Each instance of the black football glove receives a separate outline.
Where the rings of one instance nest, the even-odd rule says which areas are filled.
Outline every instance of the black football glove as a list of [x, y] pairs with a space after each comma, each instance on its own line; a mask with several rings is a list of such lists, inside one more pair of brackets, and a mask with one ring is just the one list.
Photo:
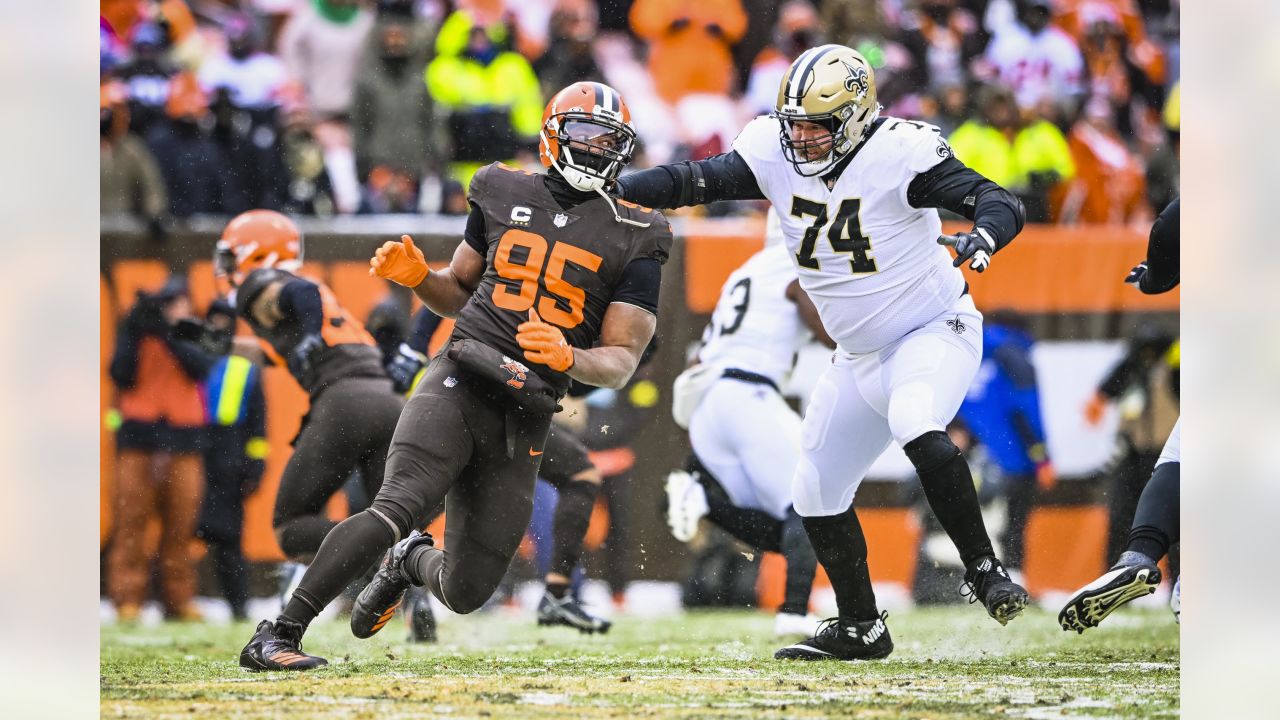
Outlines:
[[414, 350], [406, 343], [401, 343], [396, 354], [387, 364], [385, 369], [392, 381], [395, 392], [399, 394], [407, 393], [412, 387], [414, 379], [427, 362], [426, 356]]
[[1125, 279], [1125, 283], [1141, 288], [1141, 284], [1148, 271], [1148, 264], [1144, 261], [1130, 270]]
[[974, 231], [941, 236], [936, 240], [939, 244], [948, 246], [955, 249], [957, 256], [953, 262], [953, 267], [959, 267], [966, 261], [970, 261], [970, 268], [979, 273], [983, 273], [991, 261], [991, 257], [995, 250], [995, 243], [986, 230], [977, 227]]
[[319, 334], [310, 334], [305, 336], [294, 349], [287, 360], [289, 372], [301, 382], [312, 371], [315, 356], [327, 346]]

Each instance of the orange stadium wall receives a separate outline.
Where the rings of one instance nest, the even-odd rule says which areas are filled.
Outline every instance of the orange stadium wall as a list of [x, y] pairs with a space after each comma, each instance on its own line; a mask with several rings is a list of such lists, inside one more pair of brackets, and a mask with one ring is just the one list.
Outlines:
[[[1145, 256], [1146, 236], [1122, 227], [1030, 227], [997, 259], [995, 272], [968, 277], [979, 308], [1005, 307], [1032, 313], [1076, 313], [1177, 312], [1179, 293], [1144, 297], [1119, 282], [1136, 261]], [[666, 275], [659, 332], [674, 358], [682, 341], [695, 339], [700, 330], [678, 320], [710, 312], [729, 273], [762, 246], [763, 222], [693, 220], [677, 225], [679, 242]], [[1087, 504], [1041, 508], [1032, 517], [1026, 573], [1031, 591], [1070, 589], [1092, 577], [1102, 568], [1106, 515], [1102, 506]], [[282, 470], [291, 452], [290, 443], [307, 408], [307, 398], [281, 368], [264, 371], [270, 453], [261, 487], [246, 503], [244, 553], [251, 562], [283, 559], [270, 527], [271, 509]], [[101, 288], [101, 404], [104, 420], [109, 417], [114, 392], [106, 373], [118, 320], [129, 309], [138, 289], [156, 289], [167, 278], [169, 264], [156, 258], [113, 258], [109, 243], [104, 240]], [[910, 586], [920, 530], [911, 511], [900, 508], [868, 508], [865, 524], [872, 550], [871, 567], [875, 579]], [[386, 284], [370, 279], [363, 259], [335, 259], [308, 263], [304, 271], [329, 283], [340, 301], [361, 319], [390, 292]], [[114, 473], [114, 442], [106, 421], [101, 434], [101, 542], [106, 543], [111, 531], [111, 496]], [[186, 268], [194, 305], [202, 312], [216, 293], [208, 260], [171, 261], [172, 265]], [[762, 571], [762, 604], [771, 606], [779, 603], [781, 558], [766, 556]], [[443, 344], [453, 325], [446, 320], [433, 340], [433, 350]], [[329, 511], [336, 519], [346, 512], [340, 495], [330, 503]], [[636, 506], [651, 506], [659, 489], [648, 488]], [[669, 383], [677, 369], [669, 361], [658, 384]], [[348, 257], [366, 254], [358, 244], [342, 253]], [[446, 245], [438, 245], [433, 260], [443, 259]], [[193, 246], [190, 257], [208, 257]], [[679, 561], [672, 545], [672, 563]], [[602, 536], [597, 522], [592, 531]]]

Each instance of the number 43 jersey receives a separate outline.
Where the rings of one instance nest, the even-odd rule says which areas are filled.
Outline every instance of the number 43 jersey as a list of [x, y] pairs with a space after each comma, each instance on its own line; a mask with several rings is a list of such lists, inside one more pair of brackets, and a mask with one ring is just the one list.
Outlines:
[[703, 334], [703, 346], [697, 355], [702, 363], [749, 371], [765, 376], [779, 385], [794, 363], [795, 355], [811, 334], [801, 321], [796, 305], [786, 297], [787, 287], [797, 278], [788, 249], [782, 243], [765, 247], [732, 273], [725, 284], [710, 321]]
[[518, 326], [529, 319], [529, 309], [535, 309], [542, 320], [561, 328], [570, 346], [589, 349], [597, 343], [606, 311], [612, 302], [627, 302], [655, 313], [661, 264], [667, 260], [672, 242], [671, 226], [661, 213], [616, 200], [619, 216], [647, 226], [618, 222], [608, 202], [598, 194], [575, 193], [578, 202], [563, 206], [548, 186], [554, 179], [496, 163], [481, 169], [472, 179], [468, 199], [483, 215], [483, 238], [473, 237], [469, 219], [467, 242], [486, 256], [486, 266], [478, 287], [459, 315], [453, 336], [474, 339], [521, 361], [563, 392], [569, 385], [568, 376], [540, 364], [527, 363], [515, 339]]
[[965, 289], [961, 272], [952, 266], [951, 254], [936, 242], [942, 230], [938, 214], [933, 208], [914, 208], [908, 201], [908, 186], [915, 177], [951, 156], [951, 150], [934, 125], [891, 118], [878, 121], [830, 188], [822, 177], [801, 177], [784, 156], [779, 143], [780, 121], [767, 115], [749, 123], [732, 146], [747, 163], [760, 189], [779, 213], [786, 245], [796, 266], [801, 285], [816, 305], [826, 331], [849, 353], [875, 352], [944, 313]]

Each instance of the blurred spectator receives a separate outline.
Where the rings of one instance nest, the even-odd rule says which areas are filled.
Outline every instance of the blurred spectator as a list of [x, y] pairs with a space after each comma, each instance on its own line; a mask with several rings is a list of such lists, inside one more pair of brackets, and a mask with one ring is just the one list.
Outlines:
[[213, 123], [213, 138], [222, 149], [233, 169], [234, 181], [241, 190], [249, 207], [280, 209], [285, 203], [288, 182], [283, 163], [279, 121], [280, 110], [289, 93], [289, 83], [283, 62], [260, 49], [260, 39], [252, 18], [241, 13], [229, 13], [223, 19], [228, 45], [226, 52], [212, 58], [203, 65], [199, 74], [201, 86], [209, 96]]
[[1025, 109], [1050, 103], [1055, 114], [1050, 120], [1069, 119], [1073, 117], [1082, 91], [1083, 59], [1075, 40], [1063, 30], [1050, 24], [1052, 0], [1016, 0], [1016, 22], [1000, 26], [987, 48], [985, 58], [991, 64], [1001, 83], [1013, 89], [1019, 106]]
[[199, 79], [206, 92], [211, 95], [224, 90], [232, 106], [246, 110], [261, 110], [274, 109], [280, 105], [285, 94], [288, 77], [284, 64], [274, 56], [262, 51], [257, 31], [250, 16], [236, 13], [226, 17], [223, 28], [227, 41], [227, 51], [207, 60], [200, 68]]
[[437, 38], [437, 56], [426, 69], [426, 85], [439, 110], [447, 111], [452, 157], [450, 176], [465, 186], [475, 171], [489, 162], [514, 158], [522, 149], [531, 152], [541, 125], [543, 106], [538, 80], [527, 60], [517, 53], [503, 49], [511, 34], [503, 24], [485, 26], [474, 24], [468, 12], [458, 11], [446, 19]]
[[649, 69], [659, 96], [672, 106], [687, 95], [695, 93], [727, 94], [735, 90], [735, 74], [731, 48], [746, 32], [747, 17], [739, 0], [702, 0], [698, 2], [683, 0], [637, 0], [631, 9], [630, 18], [634, 32], [649, 43]]
[[1141, 163], [1116, 129], [1110, 106], [1104, 101], [1096, 98], [1088, 104], [1082, 117], [1071, 130], [1068, 140], [1077, 173], [1076, 179], [1068, 184], [1058, 217], [1064, 223], [1105, 223], [1120, 224], [1141, 219], [1145, 216], [1145, 177]]
[[[1118, 36], [1124, 61], [1133, 68], [1155, 89], [1164, 85], [1167, 71], [1164, 53], [1159, 46], [1148, 38], [1144, 20], [1134, 0], [1059, 0], [1058, 6], [1060, 13], [1057, 22], [1077, 39], [1082, 48], [1089, 42], [1090, 36], [1098, 32], [1100, 26], [1109, 30], [1113, 29]], [[1161, 99], [1158, 95], [1152, 98], [1157, 105]]]
[[917, 92], [938, 93], [944, 88], [964, 85], [968, 80], [970, 63], [980, 57], [988, 39], [974, 16], [967, 10], [958, 7], [957, 0], [920, 0], [916, 12], [907, 17], [906, 28], [898, 35], [898, 41], [911, 56], [910, 87]]
[[1038, 494], [1051, 490], [1056, 485], [1057, 477], [1047, 451], [1035, 369], [1032, 360], [1034, 339], [1027, 331], [1024, 319], [1014, 311], [998, 310], [987, 315], [983, 325], [983, 360], [958, 414], [976, 439], [987, 448], [988, 456], [999, 470], [1007, 500], [1007, 521], [1000, 541], [1003, 548], [1002, 559], [1010, 571], [1023, 569], [1025, 529]]
[[557, 8], [551, 17], [550, 30], [550, 41], [546, 52], [534, 62], [533, 68], [540, 81], [544, 97], [551, 97], [561, 89], [577, 81], [605, 81], [593, 55], [593, 41], [599, 30], [597, 13], [593, 4], [568, 3]]
[[774, 26], [773, 42], [757, 55], [750, 70], [745, 99], [751, 112], [755, 114], [766, 114], [774, 111], [782, 81], [792, 62], [806, 50], [824, 43], [815, 7], [807, 0], [790, 0], [781, 6], [777, 22]]
[[162, 603], [166, 617], [187, 620], [200, 618], [193, 602], [196, 586], [192, 549], [204, 481], [201, 454], [205, 441], [204, 414], [199, 385], [207, 376], [213, 359], [195, 344], [174, 337], [174, 324], [191, 316], [191, 307], [182, 278], [171, 278], [157, 294], [141, 293], [121, 325], [108, 373], [118, 390], [118, 410], [121, 421], [116, 433], [118, 471], [114, 494], [114, 524], [108, 560], [108, 592], [122, 621], [136, 621], [147, 592], [152, 558], [148, 557], [148, 524], [158, 518], [161, 528], [159, 550]]
[[1174, 199], [1180, 195], [1180, 163], [1179, 159], [1180, 137], [1180, 86], [1176, 83], [1170, 93], [1162, 114], [1166, 132], [1166, 140], [1155, 148], [1148, 159], [1146, 176], [1147, 190], [1147, 198], [1154, 213], [1158, 215]]
[[857, 40], [864, 38], [875, 38], [884, 39], [890, 33], [881, 0], [826, 0], [822, 5], [822, 23], [830, 42], [853, 46]]
[[206, 315], [205, 349], [216, 359], [205, 383], [205, 401], [208, 441], [204, 454], [206, 489], [198, 526], [198, 536], [208, 543], [214, 572], [236, 620], [247, 618], [248, 580], [246, 564], [241, 549], [245, 498], [256, 491], [264, 471], [268, 446], [265, 434], [265, 405], [260, 369], [246, 358], [231, 353], [237, 323], [235, 309], [225, 300], [219, 299], [212, 303]]
[[170, 81], [178, 69], [165, 58], [165, 38], [162, 30], [154, 23], [142, 23], [135, 26], [132, 38], [132, 58], [115, 69], [114, 76], [126, 87], [130, 116], [130, 131], [144, 137], [154, 122], [165, 118], [165, 106], [168, 96]]
[[292, 77], [301, 83], [305, 105], [312, 114], [312, 133], [324, 150], [325, 164], [338, 210], [345, 213], [356, 212], [361, 200], [360, 182], [357, 176], [349, 122], [349, 114], [364, 45], [374, 23], [374, 16], [357, 0], [312, 0], [296, 9], [281, 32], [279, 50]]
[[379, 62], [368, 66], [357, 82], [352, 110], [352, 131], [357, 173], [364, 185], [366, 207], [373, 212], [414, 212], [417, 208], [419, 188], [424, 175], [437, 173], [447, 160], [446, 140], [441, 125], [434, 117], [434, 104], [421, 78], [422, 66], [412, 64], [410, 26], [400, 22], [381, 23], [372, 39], [377, 48]]
[[166, 183], [170, 214], [180, 219], [196, 214], [237, 214], [250, 208], [248, 197], [224, 149], [211, 135], [212, 120], [209, 116], [207, 100], [191, 73], [183, 72], [173, 77], [166, 105], [167, 118], [153, 124], [146, 136], [146, 142], [156, 159]]
[[359, 62], [366, 40], [373, 26], [374, 16], [356, 0], [311, 0], [297, 8], [282, 31], [279, 50], [291, 76], [301, 82], [307, 107], [321, 120], [346, 117], [352, 101]]
[[934, 93], [922, 95], [920, 105], [920, 119], [939, 127], [943, 135], [949, 137], [967, 118], [969, 98], [967, 85], [961, 84], [943, 87]]
[[948, 138], [956, 157], [984, 176], [1018, 195], [1026, 207], [1028, 222], [1047, 222], [1049, 218], [1048, 194], [1051, 188], [1074, 177], [1076, 169], [1066, 140], [1056, 126], [1045, 120], [1035, 120], [1022, 126], [1012, 92], [1000, 86], [986, 86], [977, 93], [975, 106], [981, 115], [964, 123]]
[[1124, 547], [1141, 492], [1150, 477], [1162, 449], [1179, 416], [1179, 393], [1178, 384], [1180, 365], [1179, 344], [1172, 334], [1153, 324], [1143, 324], [1134, 331], [1125, 355], [1108, 373], [1085, 409], [1086, 420], [1092, 425], [1099, 424], [1108, 404], [1117, 403], [1121, 417], [1116, 452], [1109, 466], [1111, 485], [1109, 494], [1110, 518], [1106, 558], [1117, 558]]
[[141, 140], [127, 133], [128, 115], [123, 88], [111, 81], [100, 86], [100, 211], [102, 215], [131, 214], [149, 223], [153, 234], [162, 234], [162, 219], [167, 209], [168, 202], [163, 180], [155, 160]]

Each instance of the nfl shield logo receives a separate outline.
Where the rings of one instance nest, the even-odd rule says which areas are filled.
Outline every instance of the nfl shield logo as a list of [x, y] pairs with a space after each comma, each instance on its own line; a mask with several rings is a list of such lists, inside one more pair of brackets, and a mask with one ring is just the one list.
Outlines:
[[563, 228], [567, 224], [568, 220], [568, 216], [563, 213], [556, 213], [553, 218], [553, 224], [557, 227]]

